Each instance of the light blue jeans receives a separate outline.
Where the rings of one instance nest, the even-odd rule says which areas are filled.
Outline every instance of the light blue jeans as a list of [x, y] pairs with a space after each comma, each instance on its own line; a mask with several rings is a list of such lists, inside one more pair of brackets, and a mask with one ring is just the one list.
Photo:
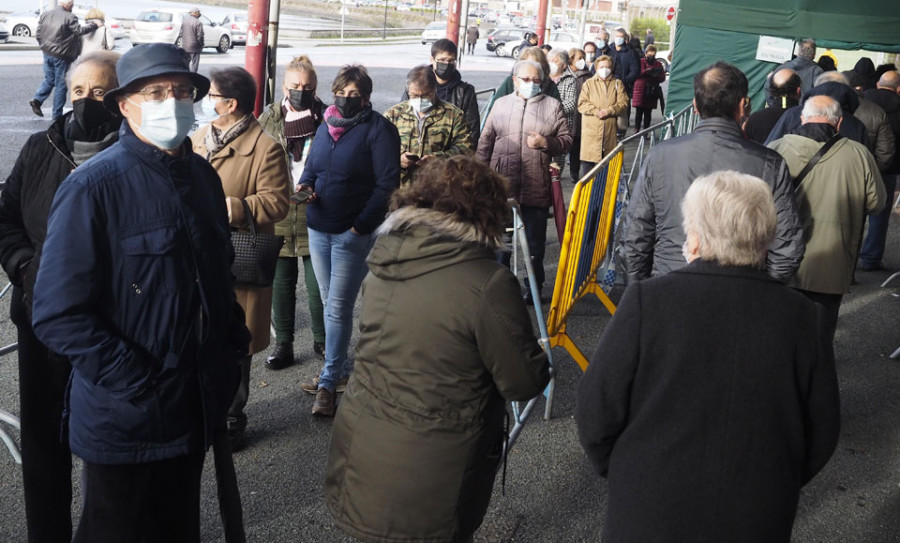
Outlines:
[[348, 230], [339, 234], [323, 233], [308, 227], [310, 256], [324, 305], [326, 348], [325, 362], [319, 380], [319, 388], [326, 388], [333, 392], [341, 379], [349, 375], [348, 350], [353, 328], [353, 310], [357, 296], [368, 269], [365, 261], [374, 240], [373, 235], [357, 235]]
[[44, 80], [39, 88], [33, 98], [42, 104], [54, 91], [52, 118], [55, 119], [62, 116], [67, 97], [67, 93], [66, 74], [70, 65], [70, 62], [45, 54], [43, 56], [43, 64]]

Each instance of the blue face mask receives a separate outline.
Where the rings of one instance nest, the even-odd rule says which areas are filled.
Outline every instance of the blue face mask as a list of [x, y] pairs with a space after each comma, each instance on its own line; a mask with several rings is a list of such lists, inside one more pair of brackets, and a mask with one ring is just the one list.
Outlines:
[[527, 100], [539, 94], [541, 90], [539, 85], [533, 82], [527, 82], [521, 81], [519, 84], [518, 93]]
[[607, 41], [605, 40], [598, 40], [597, 43], [598, 48], [600, 49], [604, 48], [607, 44]]
[[[160, 102], [143, 102], [138, 104], [128, 99], [132, 104], [141, 107], [142, 117], [140, 126], [137, 130], [142, 136], [158, 148], [169, 150], [178, 148], [184, 141], [195, 120], [192, 100], [177, 100], [173, 97]], [[129, 118], [129, 123], [133, 122]]]
[[429, 111], [433, 106], [432, 101], [427, 98], [410, 98], [409, 101], [411, 108], [417, 113], [423, 113]]
[[624, 43], [624, 38], [620, 37], [616, 37], [614, 41], [615, 45], [618, 47], [622, 46]]
[[204, 115], [208, 120], [213, 121], [217, 119], [221, 116], [216, 110], [216, 106], [219, 100], [213, 101], [208, 95], [201, 101], [201, 107]]

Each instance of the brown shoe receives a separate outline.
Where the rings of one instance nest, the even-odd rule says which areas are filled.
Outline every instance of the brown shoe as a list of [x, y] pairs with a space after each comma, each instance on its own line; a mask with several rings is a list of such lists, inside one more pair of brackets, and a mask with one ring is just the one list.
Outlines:
[[335, 405], [335, 394], [325, 388], [323, 388], [318, 390], [312, 409], [312, 415], [326, 417], [334, 417], [336, 408]]
[[[319, 376], [315, 376], [311, 378], [301, 382], [300, 386], [301, 390], [310, 395], [316, 395], [319, 389]], [[338, 383], [336, 389], [336, 393], [341, 393], [345, 392], [348, 381], [348, 378], [343, 378]]]

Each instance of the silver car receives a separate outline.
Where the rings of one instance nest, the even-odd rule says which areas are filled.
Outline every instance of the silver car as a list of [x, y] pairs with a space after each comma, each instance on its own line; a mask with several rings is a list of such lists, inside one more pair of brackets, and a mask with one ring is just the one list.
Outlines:
[[249, 22], [248, 24], [248, 14], [245, 12], [236, 12], [227, 15], [222, 21], [221, 26], [230, 29], [232, 38], [234, 44], [246, 45]]
[[[179, 35], [183, 18], [189, 16], [189, 12], [179, 9], [162, 9], [141, 12], [135, 19], [130, 34], [130, 39], [133, 45], [162, 42], [180, 46]], [[204, 35], [204, 48], [212, 47], [221, 53], [225, 53], [233, 46], [231, 30], [214, 22], [202, 14], [198, 17], [203, 25]]]

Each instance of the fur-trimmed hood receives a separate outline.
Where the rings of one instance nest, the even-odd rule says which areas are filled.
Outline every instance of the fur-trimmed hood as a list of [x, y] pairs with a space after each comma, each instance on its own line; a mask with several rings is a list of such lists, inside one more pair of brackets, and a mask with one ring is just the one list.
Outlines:
[[429, 209], [405, 207], [390, 214], [378, 230], [378, 238], [367, 259], [370, 271], [379, 278], [400, 280], [421, 275], [437, 269], [475, 259], [494, 258], [494, 252], [501, 244], [501, 239], [492, 237], [480, 232], [472, 225], [455, 220], [451, 215]]

